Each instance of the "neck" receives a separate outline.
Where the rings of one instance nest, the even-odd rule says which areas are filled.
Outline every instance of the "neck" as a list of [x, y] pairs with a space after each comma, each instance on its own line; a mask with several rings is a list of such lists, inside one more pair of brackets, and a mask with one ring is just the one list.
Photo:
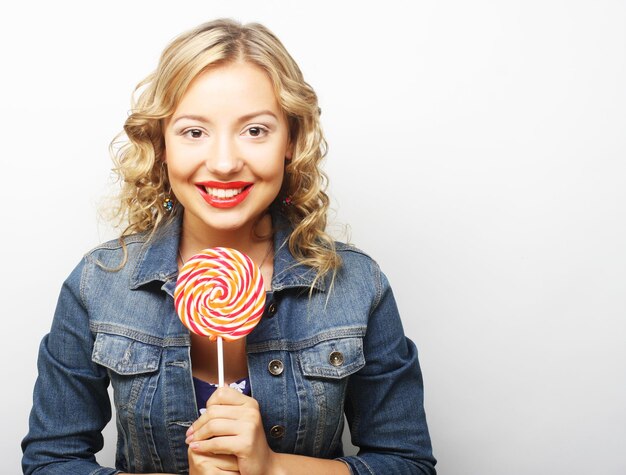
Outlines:
[[208, 227], [197, 226], [193, 218], [183, 214], [182, 232], [179, 250], [184, 261], [204, 249], [216, 247], [229, 247], [248, 255], [255, 261], [262, 259], [272, 238], [272, 225], [271, 216], [267, 214], [261, 218], [259, 222], [251, 224], [245, 227], [231, 230], [218, 230]]

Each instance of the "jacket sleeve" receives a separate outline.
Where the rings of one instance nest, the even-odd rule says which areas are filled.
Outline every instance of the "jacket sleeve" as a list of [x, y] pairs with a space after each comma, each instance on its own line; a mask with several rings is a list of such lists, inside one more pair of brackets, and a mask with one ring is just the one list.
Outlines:
[[22, 465], [24, 473], [108, 475], [119, 472], [112, 468], [105, 468], [98, 465], [94, 454], [103, 448], [102, 430], [111, 418], [111, 409], [107, 389], [109, 381], [106, 371], [92, 362], [91, 358], [93, 339], [89, 327], [89, 320], [82, 296], [83, 289], [81, 277], [85, 268], [84, 259], [63, 284], [50, 332], [43, 339], [40, 346], [38, 360], [38, 377], [35, 384], [32, 408], [29, 421], [29, 431], [22, 443], [23, 456]]
[[352, 473], [361, 475], [406, 474], [434, 475], [436, 461], [433, 456], [423, 403], [423, 383], [415, 344], [405, 336], [392, 291], [386, 278], [375, 265], [375, 271], [379, 275], [378, 299], [374, 303], [368, 322], [368, 327], [364, 340], [365, 366], [351, 377], [348, 386], [345, 411], [351, 432], [352, 444], [360, 448], [357, 456], [349, 456], [340, 458], [349, 465]]

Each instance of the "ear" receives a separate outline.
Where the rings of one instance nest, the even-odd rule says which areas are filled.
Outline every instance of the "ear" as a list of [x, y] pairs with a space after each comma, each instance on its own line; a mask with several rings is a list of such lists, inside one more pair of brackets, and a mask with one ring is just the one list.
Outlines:
[[290, 162], [293, 156], [293, 143], [290, 141], [287, 148], [285, 155], [285, 160]]
[[167, 176], [168, 173], [167, 168], [167, 163], [166, 154], [164, 150], [162, 156], [159, 160], [158, 158], [158, 162], [160, 162], [160, 166], [159, 164], [161, 174], [165, 174]]

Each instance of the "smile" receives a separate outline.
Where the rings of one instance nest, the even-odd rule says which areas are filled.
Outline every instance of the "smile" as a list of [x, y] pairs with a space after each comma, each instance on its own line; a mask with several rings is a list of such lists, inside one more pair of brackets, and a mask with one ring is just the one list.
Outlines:
[[247, 182], [205, 182], [201, 183], [197, 183], [196, 186], [202, 197], [210, 206], [217, 208], [230, 208], [236, 206], [245, 200], [253, 187], [253, 183]]

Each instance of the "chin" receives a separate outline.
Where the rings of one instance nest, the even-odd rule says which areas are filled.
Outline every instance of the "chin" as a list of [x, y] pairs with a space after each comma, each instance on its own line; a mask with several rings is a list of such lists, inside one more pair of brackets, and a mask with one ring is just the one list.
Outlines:
[[234, 231], [241, 230], [248, 227], [252, 225], [256, 220], [248, 220], [244, 221], [238, 220], [217, 220], [213, 219], [205, 221], [205, 223], [208, 227], [217, 231]]

